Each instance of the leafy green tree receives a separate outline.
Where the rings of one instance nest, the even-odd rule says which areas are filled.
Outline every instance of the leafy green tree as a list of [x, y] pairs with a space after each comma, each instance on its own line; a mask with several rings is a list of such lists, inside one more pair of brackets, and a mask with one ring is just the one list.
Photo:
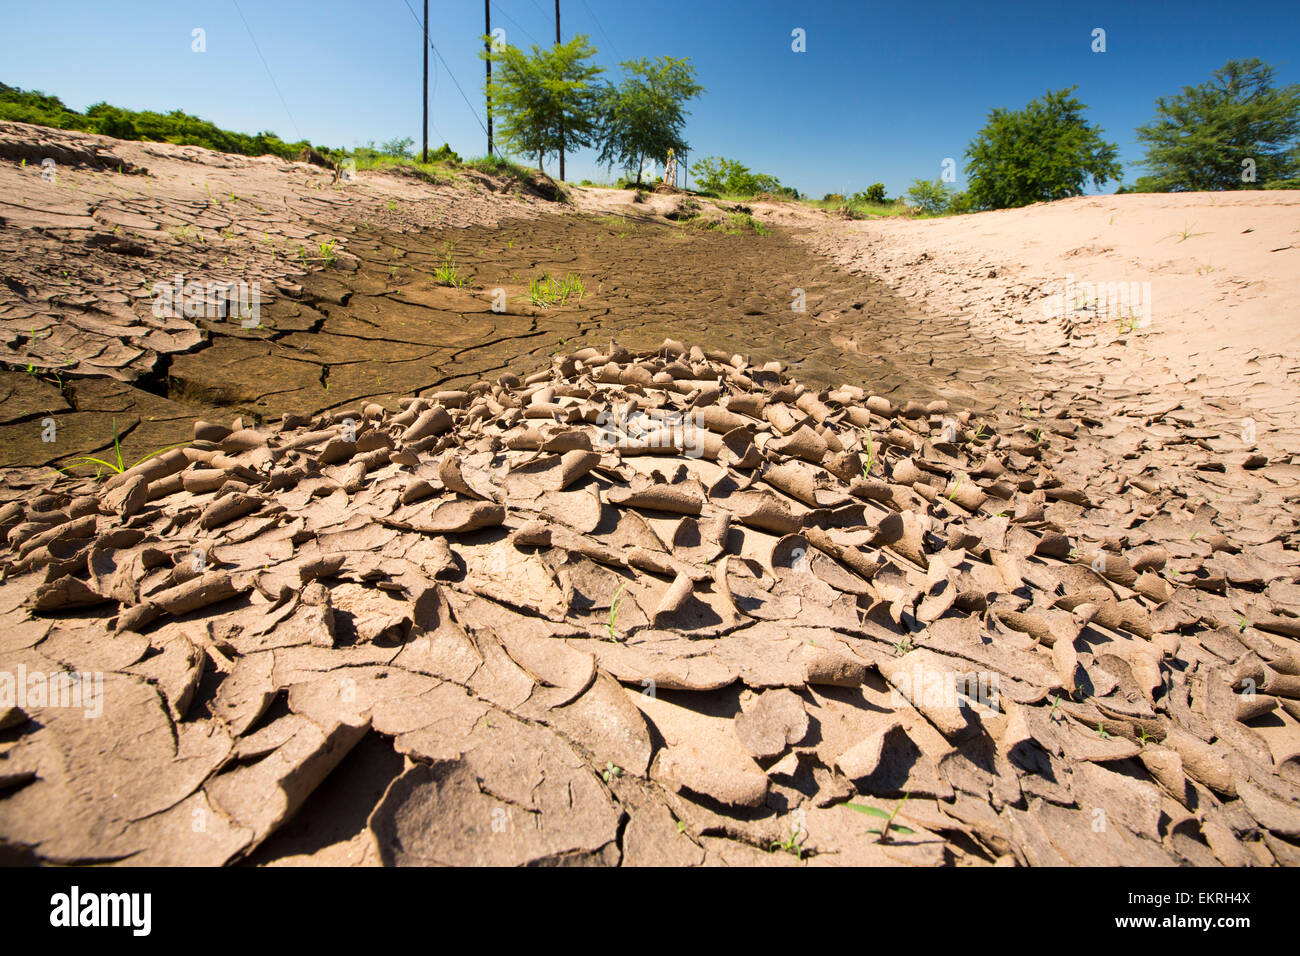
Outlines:
[[927, 213], [939, 213], [945, 211], [948, 207], [951, 197], [950, 189], [945, 183], [937, 179], [932, 181], [916, 179], [906, 193], [910, 203]]
[[493, 50], [489, 39], [488, 48], [480, 53], [480, 57], [491, 59], [493, 68], [492, 81], [484, 87], [492, 101], [494, 117], [499, 118], [498, 128], [502, 140], [510, 150], [530, 156], [537, 155], [540, 169], [545, 155], [593, 145], [599, 140], [602, 92], [594, 82], [604, 69], [589, 62], [597, 51], [585, 34], [579, 34], [565, 44], [541, 48], [533, 45], [531, 55], [507, 44]]
[[966, 214], [977, 211], [973, 206], [968, 192], [957, 192], [951, 196], [948, 202], [946, 211], [951, 214], [959, 215]]
[[778, 178], [769, 174], [755, 173], [742, 163], [731, 159], [708, 156], [697, 161], [691, 167], [691, 174], [696, 180], [699, 191], [707, 194], [751, 197], [759, 193], [766, 193], [794, 198], [798, 196], [797, 190], [782, 186]]
[[1156, 118], [1136, 130], [1137, 139], [1148, 148], [1143, 164], [1152, 174], [1138, 179], [1134, 190], [1142, 192], [1258, 188], [1272, 181], [1289, 179], [1300, 175], [1295, 143], [1300, 131], [1300, 84], [1274, 88], [1274, 69], [1257, 58], [1230, 61], [1201, 86], [1186, 86], [1178, 96], [1156, 99]]
[[689, 60], [663, 56], [654, 61], [643, 59], [625, 61], [621, 65], [626, 75], [618, 87], [608, 84], [602, 95], [600, 163], [608, 167], [618, 164], [625, 170], [636, 169], [638, 186], [645, 160], [650, 159], [664, 165], [670, 150], [680, 154], [689, 148], [681, 133], [687, 114], [684, 108], [685, 102], [705, 91], [695, 80], [695, 71]]
[[883, 183], [875, 183], [867, 188], [863, 194], [863, 198], [868, 202], [880, 204], [884, 204], [888, 202], [886, 194], [886, 189]]
[[1102, 130], [1089, 124], [1083, 116], [1085, 105], [1071, 95], [1075, 86], [1058, 91], [1049, 91], [1017, 112], [996, 108], [991, 111], [985, 126], [966, 150], [969, 201], [974, 209], [1007, 208], [1081, 195], [1089, 178], [1098, 187], [1108, 180], [1121, 177], [1117, 146], [1102, 139]]
[[378, 148], [378, 152], [384, 155], [399, 158], [411, 158], [413, 154], [413, 139], [409, 137], [395, 138], [384, 143]]

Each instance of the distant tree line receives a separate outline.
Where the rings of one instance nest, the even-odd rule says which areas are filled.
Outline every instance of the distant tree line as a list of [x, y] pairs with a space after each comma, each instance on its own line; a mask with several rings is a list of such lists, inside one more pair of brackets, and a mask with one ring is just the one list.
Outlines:
[[[1150, 172], [1117, 192], [1164, 192], [1300, 188], [1300, 85], [1274, 86], [1274, 69], [1259, 59], [1231, 60], [1201, 85], [1185, 87], [1179, 95], [1157, 98], [1154, 119], [1136, 130], [1137, 139], [1147, 148], [1142, 164]], [[966, 151], [968, 189], [960, 194], [940, 180], [916, 180], [907, 193], [910, 203], [927, 212], [961, 212], [1018, 207], [1082, 194], [1089, 181], [1096, 187], [1121, 178], [1117, 147], [1083, 117], [1085, 106], [1072, 95], [1074, 87], [1045, 94], [1018, 111], [992, 109], [986, 123]]]
[[287, 142], [271, 132], [262, 132], [252, 135], [224, 130], [212, 123], [178, 110], [165, 113], [129, 110], [102, 102], [91, 105], [82, 113], [70, 109], [57, 97], [34, 91], [26, 91], [0, 83], [0, 119], [89, 132], [128, 140], [162, 142], [199, 146], [223, 152], [252, 156], [272, 154], [288, 160], [297, 160], [306, 152], [314, 151], [325, 156], [338, 157], [343, 151], [314, 146], [309, 141]]

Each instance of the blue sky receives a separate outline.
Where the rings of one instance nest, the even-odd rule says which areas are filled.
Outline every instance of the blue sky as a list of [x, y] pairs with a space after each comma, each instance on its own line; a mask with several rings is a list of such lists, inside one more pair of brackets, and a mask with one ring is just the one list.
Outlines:
[[[617, 79], [619, 60], [666, 54], [691, 58], [708, 93], [692, 104], [687, 130], [693, 156], [729, 156], [811, 194], [857, 190], [879, 180], [895, 196], [917, 177], [936, 178], [946, 157], [956, 158], [960, 188], [962, 152], [994, 106], [1017, 108], [1047, 90], [1076, 85], [1090, 120], [1118, 145], [1127, 183], [1140, 174], [1134, 127], [1150, 119], [1155, 98], [1202, 81], [1230, 58], [1257, 56], [1276, 67], [1279, 84], [1300, 82], [1300, 5], [1297, 0], [1061, 3], [1054, 0], [914, 0], [910, 2], [727, 0], [561, 0], [563, 34], [589, 33], [609, 78]], [[420, 141], [421, 30], [421, 0], [237, 0], [275, 79], [273, 85], [232, 0], [4, 0], [0, 48], [0, 82], [57, 95], [76, 110], [100, 100], [135, 109], [183, 109], [224, 127], [348, 147], [405, 135]], [[464, 156], [484, 154], [486, 137], [452, 80], [453, 75], [481, 118], [483, 2], [430, 0], [431, 37], [448, 65], [431, 54], [430, 143], [447, 141]], [[493, 0], [493, 21], [514, 45], [552, 42], [554, 0]], [[610, 178], [587, 151], [568, 159], [568, 178]], [[806, 53], [791, 51], [791, 30], [806, 30]], [[1106, 53], [1091, 52], [1093, 29], [1106, 29]], [[192, 52], [192, 29], [206, 31], [206, 53]]]

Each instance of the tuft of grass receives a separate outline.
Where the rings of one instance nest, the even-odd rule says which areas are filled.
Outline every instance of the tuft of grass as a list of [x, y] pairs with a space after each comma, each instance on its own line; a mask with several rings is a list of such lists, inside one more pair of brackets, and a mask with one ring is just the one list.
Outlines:
[[442, 263], [434, 270], [433, 278], [438, 284], [457, 288], [465, 287], [470, 278], [461, 274], [454, 260], [453, 248], [445, 253]]
[[875, 448], [870, 431], [864, 431], [866, 442], [867, 459], [862, 471], [862, 477], [866, 480], [870, 480], [870, 473], [875, 463]]
[[790, 835], [784, 841], [773, 841], [769, 846], [769, 852], [780, 850], [787, 852], [795, 856], [797, 860], [802, 861], [803, 849], [800, 843], [803, 831], [796, 823], [791, 829]]
[[894, 821], [911, 793], [906, 793], [902, 799], [892, 811], [885, 811], [874, 807], [849, 803], [844, 805], [845, 807], [867, 815], [873, 816], [885, 820], [880, 828], [872, 827], [868, 831], [879, 835], [881, 844], [889, 842], [889, 835], [891, 831], [906, 835], [914, 835], [915, 831]]
[[465, 168], [473, 169], [484, 173], [502, 176], [506, 176], [521, 180], [527, 180], [532, 176], [532, 171], [518, 163], [498, 156], [493, 155], [471, 159], [463, 164]]
[[1189, 224], [1185, 222], [1183, 229], [1172, 233], [1161, 238], [1176, 238], [1180, 243], [1190, 238], [1211, 234], [1207, 232], [1191, 232], [1194, 223]]
[[1135, 314], [1130, 310], [1129, 314], [1120, 316], [1118, 320], [1118, 330], [1121, 335], [1132, 333], [1138, 328], [1140, 317]]
[[[172, 449], [187, 446], [187, 442], [172, 444], [151, 452], [130, 465], [126, 464], [122, 455], [119, 432], [114, 417], [113, 424], [114, 461], [109, 461], [91, 456], [79, 456], [71, 461], [97, 466], [96, 479], [101, 478], [105, 469], [114, 474], [118, 475]], [[67, 473], [72, 466], [72, 462], [66, 467], [57, 470]]]
[[[455, 181], [454, 163], [447, 159], [426, 163], [420, 162], [418, 158], [394, 156], [363, 148], [356, 151], [353, 157], [356, 172], [368, 170], [392, 171], [407, 175], [412, 175], [432, 185], [441, 185]], [[390, 201], [390, 211], [396, 211], [396, 204]]]
[[541, 276], [530, 280], [529, 291], [530, 300], [534, 306], [545, 308], [558, 304], [565, 305], [570, 298], [576, 298], [579, 305], [586, 292], [586, 288], [580, 277], [572, 273], [568, 273], [562, 278], [553, 277], [548, 271]]
[[611, 604], [607, 625], [610, 641], [617, 641], [616, 620], [624, 598], [625, 585], [621, 584], [619, 587]]

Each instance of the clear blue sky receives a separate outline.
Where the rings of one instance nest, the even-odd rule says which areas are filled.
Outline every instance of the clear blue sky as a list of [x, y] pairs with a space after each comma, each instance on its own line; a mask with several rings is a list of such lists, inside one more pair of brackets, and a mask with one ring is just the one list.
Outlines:
[[[691, 58], [708, 93], [692, 104], [687, 130], [693, 158], [711, 154], [732, 157], [811, 194], [861, 189], [878, 180], [895, 196], [917, 177], [936, 178], [944, 157], [955, 157], [962, 186], [962, 152], [994, 106], [1018, 108], [1050, 88], [1075, 85], [1092, 121], [1119, 145], [1127, 183], [1140, 173], [1134, 127], [1151, 118], [1154, 99], [1201, 81], [1230, 58], [1257, 56], [1276, 67], [1280, 84], [1300, 82], [1300, 4], [1299, 0], [1067, 2], [1054, 0], [912, 0], [908, 2], [773, 2], [769, 0], [561, 0], [563, 34], [587, 33], [600, 51], [598, 61], [616, 79], [620, 60], [666, 54]], [[421, 49], [420, 0], [237, 0], [284, 98], [279, 97], [232, 0], [4, 0], [0, 34], [0, 82], [55, 94], [76, 110], [100, 100], [135, 109], [183, 109], [224, 127], [346, 147], [407, 135], [419, 142]], [[485, 135], [452, 81], [453, 75], [482, 117], [482, 0], [430, 0], [431, 35], [448, 67], [431, 54], [430, 142], [448, 142], [464, 156], [484, 154]], [[554, 40], [553, 0], [493, 0], [493, 26], [503, 27], [514, 46]], [[568, 178], [608, 178], [589, 152], [568, 159]], [[807, 52], [791, 52], [791, 30], [806, 30]], [[1106, 29], [1106, 53], [1091, 52], [1093, 28]], [[206, 53], [192, 53], [191, 30], [206, 30]]]

